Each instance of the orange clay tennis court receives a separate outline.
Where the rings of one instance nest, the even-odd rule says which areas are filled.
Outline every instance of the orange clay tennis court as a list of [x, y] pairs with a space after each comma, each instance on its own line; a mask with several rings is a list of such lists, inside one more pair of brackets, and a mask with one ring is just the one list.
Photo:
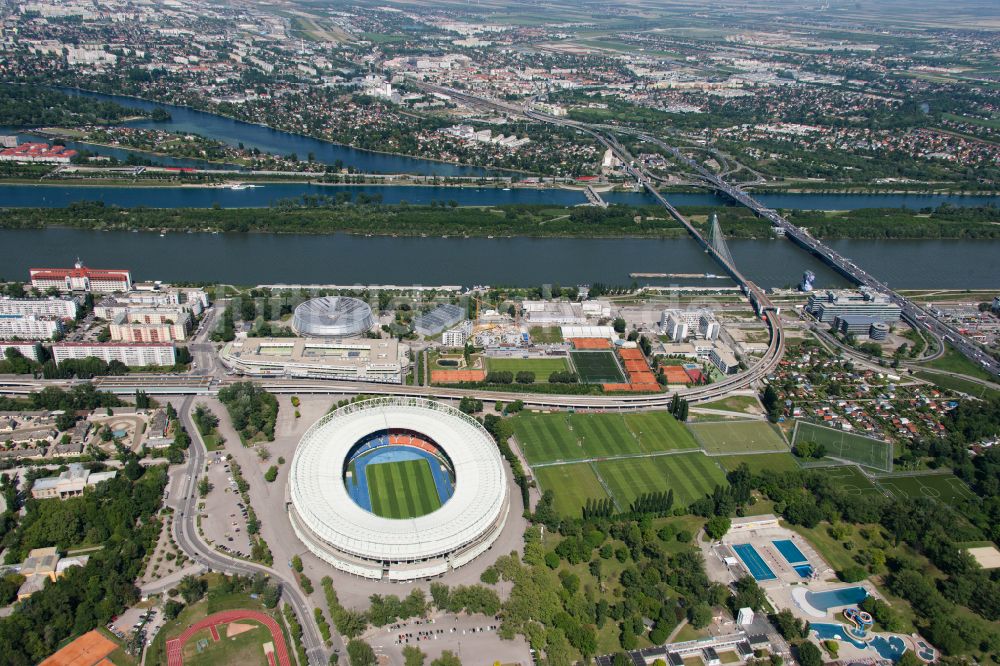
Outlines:
[[611, 343], [608, 338], [570, 338], [569, 340], [575, 349], [580, 350], [596, 350], [611, 349]]
[[97, 631], [93, 630], [81, 636], [41, 662], [39, 666], [97, 666], [98, 664], [111, 663], [106, 657], [118, 648], [117, 644]]
[[486, 376], [485, 370], [431, 370], [431, 383], [479, 382], [484, 380]]

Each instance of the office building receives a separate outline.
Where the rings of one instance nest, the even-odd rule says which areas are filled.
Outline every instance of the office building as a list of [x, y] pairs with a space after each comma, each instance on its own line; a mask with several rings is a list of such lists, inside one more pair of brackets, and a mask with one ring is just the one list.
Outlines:
[[102, 293], [125, 292], [130, 291], [132, 287], [132, 281], [130, 271], [123, 269], [93, 269], [85, 267], [78, 258], [73, 268], [36, 268], [28, 269], [32, 286], [41, 291], [54, 288], [64, 292], [72, 292], [76, 291]]
[[892, 302], [888, 295], [866, 289], [859, 290], [830, 290], [814, 293], [809, 296], [806, 310], [821, 322], [833, 324], [837, 317], [852, 315], [866, 316], [881, 322], [891, 322], [898, 321], [902, 315], [900, 306]]
[[239, 338], [224, 347], [219, 358], [225, 366], [247, 376], [323, 379], [401, 384], [409, 364], [409, 348], [393, 339], [350, 338], [335, 340], [316, 340], [297, 338]]
[[32, 315], [42, 317], [57, 317], [63, 319], [76, 319], [79, 307], [76, 299], [68, 298], [17, 298], [1, 297], [0, 302], [0, 314], [9, 314]]
[[22, 340], [33, 340], [50, 339], [63, 331], [62, 319], [50, 317], [43, 318], [32, 315], [8, 314], [0, 314], [0, 339], [5, 340], [17, 339]]
[[730, 350], [721, 346], [715, 345], [709, 355], [710, 359], [723, 374], [733, 374], [739, 370], [739, 361]]
[[119, 342], [103, 343], [80, 343], [66, 342], [54, 344], [52, 348], [53, 357], [56, 363], [69, 359], [80, 359], [90, 357], [99, 358], [109, 363], [114, 360], [119, 361], [130, 367], [161, 366], [171, 366], [175, 364], [175, 349], [172, 343], [123, 343]]

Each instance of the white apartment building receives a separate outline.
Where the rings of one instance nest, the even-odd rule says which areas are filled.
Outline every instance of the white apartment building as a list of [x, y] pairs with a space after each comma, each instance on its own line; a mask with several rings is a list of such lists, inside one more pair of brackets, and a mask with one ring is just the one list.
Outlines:
[[709, 355], [710, 360], [725, 374], [732, 374], [738, 371], [739, 367], [739, 361], [729, 349], [715, 345]]
[[56, 318], [42, 318], [32, 315], [10, 314], [0, 314], [0, 339], [6, 340], [15, 339], [31, 340], [48, 339], [63, 331], [62, 319]]
[[113, 342], [111, 343], [57, 343], [52, 346], [53, 357], [56, 363], [69, 359], [81, 359], [89, 357], [99, 358], [109, 363], [113, 360], [117, 360], [131, 367], [156, 366], [172, 366], [175, 362], [175, 350], [172, 343], [127, 343]]
[[661, 330], [675, 342], [680, 342], [692, 337], [708, 340], [714, 340], [718, 338], [720, 331], [720, 326], [711, 312], [707, 310], [691, 310], [667, 309], [662, 312], [660, 322]]
[[16, 343], [6, 343], [0, 344], [0, 358], [5, 359], [8, 349], [13, 349], [19, 352], [25, 358], [34, 361], [39, 361], [40, 345], [34, 342]]
[[190, 316], [185, 312], [174, 309], [147, 309], [129, 308], [125, 313], [117, 316], [113, 321], [110, 327], [110, 333], [112, 341], [131, 342], [172, 342], [185, 340], [190, 322]]
[[1, 297], [0, 302], [0, 314], [10, 314], [31, 315], [43, 317], [57, 317], [63, 319], [75, 319], [79, 308], [77, 300], [68, 298], [19, 298]]
[[457, 348], [464, 348], [468, 340], [472, 330], [472, 321], [466, 321], [461, 324], [442, 333], [442, 345], [446, 347]]

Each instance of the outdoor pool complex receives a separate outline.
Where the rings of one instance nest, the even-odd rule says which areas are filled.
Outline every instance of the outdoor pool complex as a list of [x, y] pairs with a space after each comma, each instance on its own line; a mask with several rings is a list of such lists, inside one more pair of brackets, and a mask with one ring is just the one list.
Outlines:
[[751, 544], [737, 544], [732, 546], [734, 551], [754, 578], [758, 581], [765, 581], [774, 580], [778, 578]]
[[877, 636], [867, 643], [858, 640], [852, 637], [843, 625], [834, 623], [810, 623], [810, 629], [816, 632], [817, 637], [821, 640], [840, 640], [849, 642], [859, 649], [874, 649], [880, 657], [894, 662], [898, 660], [906, 650], [906, 645], [902, 639], [895, 636], [885, 637]]
[[867, 590], [863, 587], [859, 586], [854, 586], [819, 592], [806, 592], [805, 599], [809, 605], [818, 610], [827, 611], [832, 608], [859, 604], [862, 601], [867, 598], [868, 594]]

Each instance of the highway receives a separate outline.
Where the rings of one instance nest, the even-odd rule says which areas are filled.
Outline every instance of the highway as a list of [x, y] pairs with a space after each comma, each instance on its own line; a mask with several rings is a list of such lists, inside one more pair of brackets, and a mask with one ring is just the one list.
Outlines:
[[[191, 418], [192, 397], [184, 400], [178, 412], [186, 429], [192, 437], [192, 443], [188, 450], [188, 460], [183, 471], [184, 477], [173, 527], [174, 538], [181, 549], [196, 562], [211, 570], [230, 574], [251, 575], [261, 573], [269, 576], [282, 585], [281, 601], [290, 604], [294, 609], [303, 629], [303, 644], [311, 664], [327, 664], [328, 656], [314, 619], [312, 608], [294, 580], [279, 571], [266, 566], [230, 557], [214, 549], [201, 538], [197, 526], [197, 480], [205, 465], [206, 449]], [[173, 473], [182, 473], [179, 469]]]

